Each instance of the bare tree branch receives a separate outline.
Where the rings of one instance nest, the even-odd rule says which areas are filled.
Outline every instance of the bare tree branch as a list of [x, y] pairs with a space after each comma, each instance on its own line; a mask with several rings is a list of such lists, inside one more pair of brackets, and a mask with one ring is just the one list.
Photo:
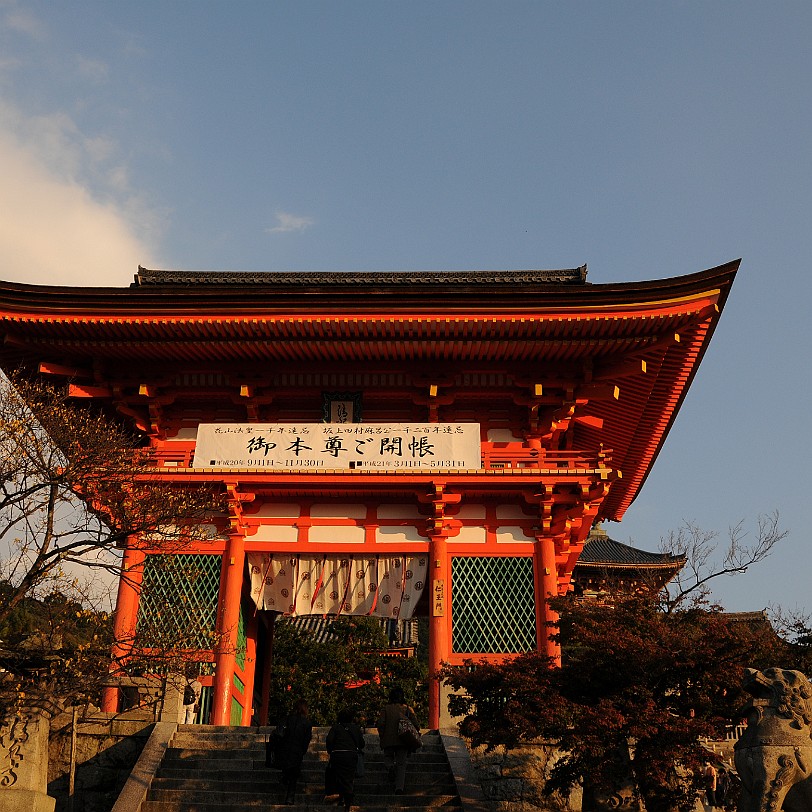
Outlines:
[[760, 514], [756, 521], [755, 535], [750, 539], [743, 520], [728, 528], [726, 544], [719, 560], [719, 532], [702, 529], [692, 522], [686, 521], [677, 529], [661, 539], [660, 548], [663, 552], [685, 556], [686, 564], [672, 582], [665, 587], [662, 599], [662, 608], [669, 612], [689, 600], [699, 603], [707, 602], [710, 596], [712, 581], [717, 578], [744, 573], [749, 567], [766, 559], [773, 551], [776, 545], [789, 534], [789, 530], [781, 528], [778, 510], [765, 514]]
[[[35, 598], [40, 606], [60, 607], [63, 619], [66, 602], [77, 601], [81, 616], [98, 572], [121, 574], [122, 550], [131, 538], [152, 553], [178, 552], [213, 536], [213, 516], [223, 515], [222, 498], [205, 488], [171, 486], [159, 478], [140, 440], [103, 415], [75, 405], [63, 391], [22, 377], [0, 378], [0, 629], [7, 628], [7, 621], [25, 602]], [[177, 654], [183, 642], [180, 630], [166, 630], [163, 639], [149, 641], [150, 648], [166, 659]], [[50, 661], [45, 638], [28, 641], [40, 652], [40, 662]], [[106, 638], [94, 656], [109, 659], [110, 640]], [[70, 657], [73, 664], [66, 666], [63, 651], [58, 655], [67, 674], [77, 663], [75, 651]], [[109, 626], [105, 613], [97, 607], [92, 610]], [[84, 666], [74, 672], [87, 678]], [[49, 671], [51, 679], [64, 678]]]

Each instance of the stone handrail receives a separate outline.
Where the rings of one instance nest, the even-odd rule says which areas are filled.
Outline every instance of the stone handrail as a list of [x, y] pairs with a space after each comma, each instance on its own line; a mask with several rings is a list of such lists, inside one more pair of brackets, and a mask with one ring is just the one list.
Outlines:
[[177, 723], [165, 722], [157, 722], [139, 758], [117, 800], [112, 808], [111, 812], [139, 812], [162, 760], [171, 739], [178, 727]]

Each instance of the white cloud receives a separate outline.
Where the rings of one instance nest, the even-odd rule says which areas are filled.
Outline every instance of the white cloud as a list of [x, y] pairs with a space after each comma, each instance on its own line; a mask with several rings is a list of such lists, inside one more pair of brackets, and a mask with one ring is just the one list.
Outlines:
[[302, 232], [314, 224], [314, 220], [310, 217], [298, 216], [279, 210], [275, 214], [277, 225], [266, 229], [266, 233], [277, 233]]
[[[99, 85], [110, 80], [110, 66], [93, 56], [61, 52], [58, 42], [49, 43], [48, 16], [36, 17], [19, 0], [0, 0], [0, 33], [3, 43], [19, 46], [0, 56], [0, 165], [3, 169], [0, 184], [0, 279], [37, 284], [95, 286], [128, 284], [139, 264], [156, 265], [151, 243], [156, 245], [168, 219], [166, 212], [158, 211], [131, 183], [121, 144], [104, 130], [76, 122], [94, 120], [91, 115], [79, 120], [72, 112], [81, 116]], [[26, 71], [36, 65], [45, 73], [61, 70], [58, 86], [66, 89], [48, 108], [39, 73]], [[35, 92], [27, 92], [31, 81]]]
[[5, 55], [0, 56], [0, 78], [3, 74], [12, 72], [21, 66], [21, 60], [18, 58]]
[[79, 55], [77, 58], [77, 67], [79, 75], [83, 78], [90, 81], [95, 84], [100, 84], [106, 81], [109, 76], [109, 66], [104, 62], [92, 59]]
[[3, 16], [2, 23], [4, 27], [17, 32], [25, 34], [37, 40], [45, 39], [46, 33], [45, 27], [39, 19], [28, 11], [17, 7], [16, 4], [12, 4], [9, 10]]
[[[75, 143], [65, 143], [64, 130], [51, 121], [38, 144], [24, 143], [8, 132], [0, 131], [0, 165], [4, 166], [3, 181], [0, 185], [0, 279], [37, 284], [95, 286], [120, 286], [128, 284], [139, 263], [148, 265], [152, 262], [151, 253], [144, 241], [137, 236], [126, 205], [100, 201], [75, 177], [76, 163], [81, 160]], [[48, 161], [43, 160], [38, 148], [44, 145], [48, 152]]]

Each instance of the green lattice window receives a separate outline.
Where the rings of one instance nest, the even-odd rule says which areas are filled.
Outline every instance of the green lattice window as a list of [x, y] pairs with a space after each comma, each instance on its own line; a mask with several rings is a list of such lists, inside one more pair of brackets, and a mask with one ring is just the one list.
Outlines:
[[220, 579], [221, 557], [217, 555], [176, 554], [172, 555], [148, 555], [145, 561], [136, 632], [140, 646], [150, 648], [210, 650], [213, 646]]
[[229, 722], [231, 726], [240, 726], [242, 723], [242, 718], [243, 708], [236, 698], [232, 697], [230, 713], [230, 720]]
[[236, 650], [235, 657], [237, 663], [241, 669], [245, 670], [245, 665], [247, 645], [245, 622], [242, 604], [240, 607], [237, 632]]
[[536, 646], [536, 630], [533, 559], [529, 557], [453, 557], [452, 562], [452, 652], [465, 654], [484, 653], [506, 654], [534, 650]]

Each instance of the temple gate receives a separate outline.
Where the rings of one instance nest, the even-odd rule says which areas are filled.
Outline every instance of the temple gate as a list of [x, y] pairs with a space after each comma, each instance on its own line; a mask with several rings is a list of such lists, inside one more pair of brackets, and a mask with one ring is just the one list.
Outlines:
[[[429, 617], [430, 725], [437, 728], [440, 716], [439, 668], [472, 658], [498, 660], [533, 648], [560, 657], [547, 626], [554, 618], [546, 599], [566, 592], [583, 543], [597, 520], [620, 520], [651, 469], [711, 337], [739, 265], [735, 262], [701, 273], [671, 279], [619, 284], [587, 284], [585, 267], [558, 271], [403, 273], [194, 273], [140, 269], [130, 288], [61, 288], [0, 283], [0, 362], [5, 370], [23, 366], [65, 383], [74, 398], [100, 406], [142, 434], [152, 451], [156, 474], [169, 483], [210, 483], [227, 495], [228, 514], [212, 517], [214, 540], [173, 554], [171, 566], [143, 539], [132, 539], [124, 553], [115, 624], [120, 655], [140, 624], [149, 624], [172, 599], [172, 570], [193, 574], [195, 602], [172, 607], [174, 621], [201, 630], [194, 647], [210, 668], [212, 724], [266, 722], [271, 662], [267, 653], [273, 614], [362, 614], [390, 618]], [[117, 691], [106, 692], [104, 710], [116, 710]]]

